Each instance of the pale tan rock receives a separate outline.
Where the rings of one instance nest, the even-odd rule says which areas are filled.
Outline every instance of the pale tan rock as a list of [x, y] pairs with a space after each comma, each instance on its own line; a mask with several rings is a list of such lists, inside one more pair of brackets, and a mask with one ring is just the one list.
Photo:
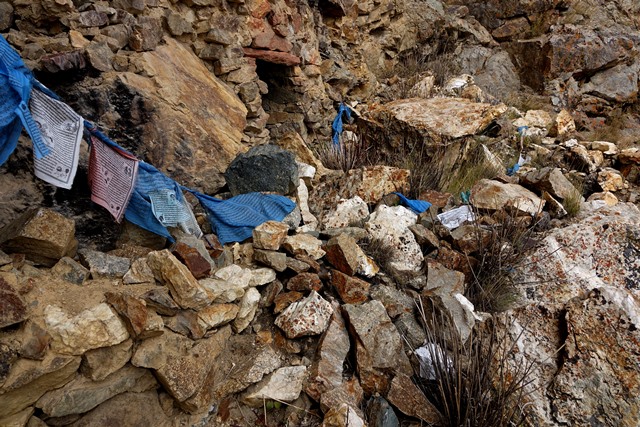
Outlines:
[[242, 398], [242, 402], [253, 407], [258, 407], [262, 405], [264, 400], [274, 400], [278, 401], [291, 402], [298, 398], [302, 390], [303, 382], [306, 377], [307, 369], [305, 366], [290, 366], [280, 368], [266, 377], [259, 383], [254, 385], [249, 388]]
[[285, 237], [283, 247], [286, 251], [295, 256], [300, 255], [308, 256], [316, 260], [321, 258], [325, 255], [325, 251], [322, 248], [322, 242], [317, 238], [309, 234], [303, 233]]
[[471, 202], [477, 208], [482, 209], [499, 210], [508, 207], [514, 208], [521, 212], [535, 215], [544, 208], [545, 201], [540, 198], [530, 191], [519, 185], [503, 183], [493, 180], [482, 179], [471, 189]]
[[256, 249], [253, 255], [254, 260], [275, 270], [279, 272], [286, 270], [287, 266], [287, 257], [285, 253], [280, 252]]
[[341, 228], [356, 225], [361, 226], [369, 215], [369, 209], [367, 205], [359, 196], [349, 199], [341, 199], [335, 207], [323, 216], [323, 229]]
[[347, 404], [344, 403], [338, 407], [333, 408], [326, 413], [323, 420], [322, 427], [367, 427], [365, 421], [358, 415], [358, 411]]
[[276, 278], [276, 273], [274, 269], [268, 268], [257, 268], [252, 270], [251, 271], [251, 279], [249, 283], [250, 286], [261, 286], [273, 282]]
[[198, 311], [198, 318], [205, 324], [207, 328], [214, 328], [228, 323], [235, 319], [239, 310], [239, 306], [234, 304], [213, 304], [203, 309]]
[[608, 191], [603, 192], [593, 193], [587, 198], [587, 202], [596, 201], [600, 201], [604, 202], [604, 204], [608, 206], [612, 206], [616, 205], [619, 201], [617, 197], [612, 193]]
[[383, 305], [378, 301], [374, 300], [360, 305], [353, 305], [347, 304], [343, 306], [347, 321], [356, 339], [356, 355], [360, 382], [366, 395], [378, 392], [384, 392], [390, 384], [393, 373], [404, 373], [408, 375], [412, 374], [411, 365], [403, 350], [403, 341], [388, 315]]
[[48, 392], [41, 397], [35, 405], [50, 417], [58, 417], [86, 412], [94, 408], [103, 402], [118, 394], [128, 391], [140, 383], [155, 384], [155, 380], [149, 370], [135, 367], [128, 365], [99, 381], [93, 381], [82, 376], [77, 377], [62, 387]]
[[387, 400], [402, 412], [407, 415], [418, 418], [430, 424], [437, 424], [440, 420], [440, 414], [433, 404], [429, 401], [422, 391], [416, 386], [408, 375], [398, 373], [392, 381], [390, 389], [387, 395]]
[[78, 244], [75, 238], [75, 222], [50, 209], [36, 208], [26, 212], [0, 231], [0, 246], [6, 252], [24, 253], [27, 258], [37, 263], [51, 267], [60, 259], [65, 256], [74, 257]]
[[113, 346], [99, 348], [85, 352], [82, 357], [81, 372], [87, 377], [95, 381], [99, 381], [104, 379], [109, 375], [121, 368], [129, 361], [133, 353], [132, 351], [133, 343], [130, 338], [121, 343]]
[[17, 413], [8, 416], [0, 415], [0, 426], [7, 427], [25, 427], [33, 414], [35, 409], [34, 407], [29, 407]]
[[473, 135], [484, 129], [494, 120], [503, 114], [507, 109], [504, 104], [496, 105], [477, 103], [461, 98], [432, 98], [428, 99], [401, 99], [376, 107], [369, 111], [368, 115], [374, 118], [381, 114], [390, 113], [394, 119], [416, 129], [424, 130], [430, 133], [446, 137], [458, 138], [467, 135]]
[[324, 246], [327, 253], [326, 257], [329, 262], [339, 270], [348, 275], [352, 276], [357, 273], [369, 277], [373, 277], [379, 270], [377, 264], [363, 252], [354, 239], [346, 234], [341, 234], [333, 238]]
[[385, 205], [379, 205], [364, 226], [371, 240], [376, 241], [383, 246], [380, 248], [388, 254], [385, 268], [395, 279], [407, 282], [419, 276], [424, 258], [421, 249], [409, 227], [417, 222], [417, 215], [409, 210], [401, 206], [390, 207]]
[[181, 335], [167, 331], [162, 335], [141, 342], [132, 359], [132, 364], [136, 366], [150, 368], [155, 370], [155, 375], [165, 388], [177, 401], [181, 402], [193, 395], [201, 389], [209, 372], [216, 362], [216, 358], [223, 350], [231, 334], [231, 327], [224, 327], [210, 337], [199, 340], [195, 342]]
[[0, 395], [0, 406], [3, 410], [3, 415], [11, 415], [23, 410], [37, 401], [47, 391], [61, 386], [73, 379], [80, 364], [80, 357], [56, 355], [50, 352], [43, 361], [36, 361], [25, 359], [20, 359], [14, 363], [2, 387], [4, 393]]
[[309, 335], [316, 335], [320, 334], [326, 330], [330, 318], [333, 312], [332, 306], [316, 292], [312, 291], [309, 296], [288, 306], [275, 320], [275, 324], [284, 331], [287, 337], [291, 339]]
[[563, 109], [558, 114], [556, 117], [556, 123], [558, 136], [565, 138], [570, 137], [574, 135], [576, 131], [576, 126], [572, 116], [568, 111]]
[[275, 143], [282, 148], [293, 152], [297, 160], [306, 163], [315, 167], [319, 176], [325, 175], [327, 170], [322, 163], [308, 147], [302, 137], [296, 132], [292, 131], [287, 133], [276, 139]]
[[170, 418], [166, 415], [159, 403], [158, 393], [154, 390], [143, 392], [125, 392], [110, 399], [100, 405], [85, 415], [79, 420], [74, 423], [72, 427], [83, 427], [106, 426], [113, 422], [113, 420], [117, 420], [118, 425], [125, 426], [141, 426], [170, 427], [173, 425]]
[[302, 219], [304, 225], [298, 229], [298, 232], [303, 231], [316, 230], [318, 226], [318, 221], [316, 217], [310, 212], [309, 207], [309, 192], [306, 184], [305, 183], [304, 179], [300, 178], [299, 183], [297, 189], [296, 196]]
[[171, 295], [178, 304], [183, 308], [189, 308], [198, 309], [206, 306], [212, 301], [212, 297], [205, 288], [202, 287], [185, 265], [180, 262], [170, 251], [166, 250], [152, 252], [147, 256], [147, 261], [157, 280], [170, 288]]
[[590, 145], [590, 149], [600, 151], [606, 156], [615, 156], [618, 152], [618, 148], [614, 143], [605, 141], [592, 141]]
[[256, 314], [261, 296], [259, 291], [255, 288], [251, 286], [247, 291], [242, 298], [239, 305], [239, 309], [236, 317], [232, 324], [234, 332], [239, 333], [246, 329], [253, 320]]
[[253, 242], [254, 248], [277, 251], [287, 235], [289, 228], [289, 226], [281, 222], [275, 221], [268, 221], [256, 227], [253, 231]]
[[310, 370], [310, 376], [305, 387], [305, 392], [316, 401], [319, 401], [321, 396], [326, 392], [340, 386], [343, 381], [343, 370], [344, 362], [350, 349], [349, 335], [345, 326], [342, 316], [338, 310], [335, 310], [329, 325], [322, 337], [319, 344], [317, 352]]
[[129, 271], [125, 274], [122, 281], [126, 284], [155, 283], [155, 278], [153, 272], [149, 266], [147, 262], [146, 258], [138, 258], [132, 262]]
[[621, 190], [624, 186], [624, 179], [621, 174], [617, 171], [610, 168], [599, 171], [597, 178], [598, 183], [604, 192], [611, 192]]
[[430, 98], [435, 85], [435, 76], [431, 75], [427, 75], [417, 82], [409, 91], [408, 96], [414, 98]]
[[50, 305], [45, 308], [44, 314], [46, 327], [52, 337], [51, 348], [59, 353], [79, 355], [91, 349], [119, 344], [129, 337], [126, 325], [106, 303], [101, 303], [74, 316], [70, 316], [58, 307]]

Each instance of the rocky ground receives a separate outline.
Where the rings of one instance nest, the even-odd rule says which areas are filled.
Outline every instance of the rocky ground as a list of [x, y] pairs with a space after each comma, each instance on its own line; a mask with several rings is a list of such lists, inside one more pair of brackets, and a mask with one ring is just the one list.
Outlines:
[[[200, 240], [174, 229], [174, 245], [129, 224], [117, 224], [88, 198], [85, 151], [73, 190], [54, 189], [33, 177], [27, 138], [0, 171], [0, 426], [156, 425], [195, 426], [372, 426], [449, 425], [425, 371], [431, 366], [414, 351], [426, 343], [440, 342], [449, 354], [491, 325], [509, 349], [502, 378], [517, 378], [519, 365], [529, 367], [524, 395], [518, 401], [532, 426], [637, 426], [640, 409], [639, 391], [640, 151], [638, 144], [639, 7], [634, 1], [556, 0], [501, 2], [324, 1], [317, 3], [274, 1], [18, 1], [0, 2], [0, 30], [38, 77], [88, 120], [95, 121], [117, 142], [187, 186], [221, 197], [260, 189], [288, 195], [299, 207], [282, 222], [264, 222], [248, 241], [221, 246], [200, 211], [193, 207], [206, 235]], [[331, 122], [338, 102], [349, 102], [356, 116], [341, 139], [345, 151], [330, 153]], [[449, 319], [450, 342], [435, 340], [431, 312]], [[420, 215], [401, 205], [397, 192], [433, 203]], [[470, 213], [454, 226], [446, 218], [467, 205]], [[276, 166], [259, 175], [251, 158]]]

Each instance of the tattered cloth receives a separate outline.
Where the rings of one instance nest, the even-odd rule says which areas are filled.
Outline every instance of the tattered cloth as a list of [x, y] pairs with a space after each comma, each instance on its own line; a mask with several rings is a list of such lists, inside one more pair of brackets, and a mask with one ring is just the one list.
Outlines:
[[351, 110], [345, 103], [341, 103], [339, 107], [338, 112], [332, 123], [332, 140], [334, 145], [339, 145], [340, 141], [340, 136], [343, 130], [343, 115], [348, 121], [351, 120]]
[[0, 165], [4, 164], [15, 149], [23, 126], [25, 127], [33, 142], [35, 157], [39, 159], [48, 154], [49, 150], [43, 142], [38, 128], [32, 117], [28, 106], [33, 85], [33, 77], [30, 71], [24, 64], [20, 56], [7, 42], [4, 37], [0, 36]]
[[424, 212], [429, 209], [432, 205], [431, 203], [426, 201], [413, 199], [409, 199], [402, 194], [398, 192], [392, 193], [399, 197], [401, 204], [409, 208], [413, 212], [418, 215]]
[[227, 200], [222, 200], [187, 189], [196, 196], [207, 213], [210, 222], [221, 244], [245, 240], [251, 237], [254, 228], [268, 220], [281, 221], [295, 208], [296, 204], [285, 196], [257, 193], [250, 193], [238, 195]]

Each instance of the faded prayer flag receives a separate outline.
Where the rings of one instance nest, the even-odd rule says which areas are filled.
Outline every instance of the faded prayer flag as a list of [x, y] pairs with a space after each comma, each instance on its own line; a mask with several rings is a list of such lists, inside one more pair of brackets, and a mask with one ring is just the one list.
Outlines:
[[83, 131], [83, 119], [67, 105], [50, 97], [37, 89], [33, 89], [31, 94], [30, 107], [32, 117], [39, 128], [42, 140], [49, 150], [49, 154], [39, 159], [35, 156], [34, 161], [35, 176], [55, 186], [67, 189], [71, 189], [76, 174]]
[[91, 189], [91, 200], [109, 211], [117, 222], [121, 222], [134, 189], [138, 171], [138, 161], [136, 157], [118, 148], [109, 146], [95, 137], [91, 137], [92, 142], [89, 161], [89, 185]]

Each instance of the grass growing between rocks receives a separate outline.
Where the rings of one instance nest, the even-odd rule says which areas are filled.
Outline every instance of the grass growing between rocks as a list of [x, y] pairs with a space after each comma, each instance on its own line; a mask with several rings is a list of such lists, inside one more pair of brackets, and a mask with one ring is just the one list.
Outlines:
[[345, 172], [358, 167], [363, 166], [366, 162], [368, 147], [365, 140], [354, 135], [353, 138], [342, 137], [339, 144], [333, 144], [332, 140], [325, 143], [316, 148], [316, 155], [323, 165], [328, 168]]
[[[472, 278], [466, 289], [465, 296], [473, 303], [476, 310], [492, 313], [507, 311], [518, 301], [520, 293], [517, 270], [527, 262], [527, 255], [536, 247], [539, 237], [535, 230], [537, 224], [536, 220], [529, 217], [519, 217], [514, 214], [499, 211], [492, 219], [492, 225], [482, 225], [477, 221], [473, 224], [476, 243], [478, 250], [468, 258]], [[475, 212], [476, 218], [480, 218], [480, 212]]]
[[510, 356], [516, 349], [516, 344], [525, 329], [515, 339], [511, 339], [506, 328], [499, 328], [494, 320], [489, 320], [475, 327], [466, 342], [461, 342], [452, 321], [443, 315], [434, 313], [426, 313], [423, 304], [419, 303], [419, 311], [427, 337], [427, 346], [432, 365], [422, 370], [431, 371], [430, 379], [420, 378], [420, 388], [441, 413], [441, 426], [452, 427], [501, 427], [526, 425], [525, 401], [532, 389], [534, 363], [510, 364]]

